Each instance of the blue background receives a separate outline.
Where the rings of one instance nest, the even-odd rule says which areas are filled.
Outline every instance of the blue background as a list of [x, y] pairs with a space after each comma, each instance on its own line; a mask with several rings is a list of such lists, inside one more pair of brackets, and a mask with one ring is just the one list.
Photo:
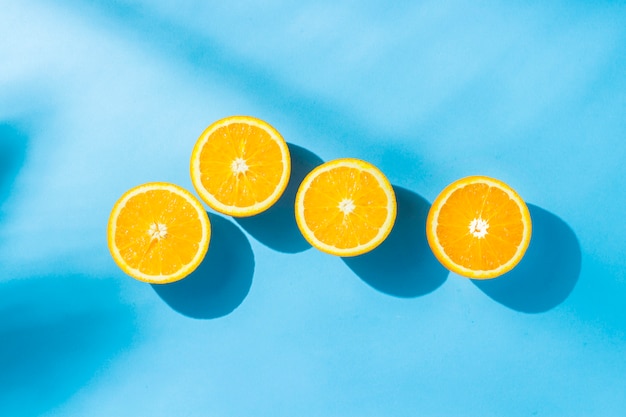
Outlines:
[[[624, 210], [626, 199], [626, 9], [624, 1], [296, 1], [230, 2], [119, 0], [0, 0], [0, 416], [555, 416], [626, 416], [626, 266]], [[295, 173], [285, 197], [267, 214], [239, 221], [210, 212], [214, 233], [207, 259], [192, 276], [176, 285], [157, 287], [131, 280], [114, 265], [106, 245], [106, 223], [113, 204], [127, 188], [149, 181], [170, 181], [192, 190], [188, 169], [192, 145], [208, 123], [232, 114], [251, 114], [272, 123], [290, 143]], [[512, 185], [529, 204], [535, 228], [529, 251], [517, 269], [494, 281], [478, 283], [447, 272], [433, 259], [424, 237], [424, 220], [430, 204], [447, 183], [470, 174], [492, 175]], [[297, 233], [290, 204], [299, 180], [316, 164], [339, 157], [360, 157], [382, 168], [398, 194], [399, 218], [390, 238], [374, 253], [346, 260], [312, 250]]]

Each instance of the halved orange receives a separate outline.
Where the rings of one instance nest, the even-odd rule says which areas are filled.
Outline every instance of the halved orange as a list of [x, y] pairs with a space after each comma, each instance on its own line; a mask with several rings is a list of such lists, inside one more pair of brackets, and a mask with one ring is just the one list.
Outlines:
[[530, 213], [522, 198], [508, 185], [496, 179], [484, 176], [471, 176], [456, 181], [449, 185], [441, 192], [432, 205], [427, 218], [427, 238], [432, 251], [441, 263], [450, 270], [466, 277], [480, 279], [494, 278], [503, 274], [515, 267], [522, 258], [529, 244], [532, 229]]
[[344, 158], [324, 163], [310, 172], [302, 182], [296, 195], [295, 210], [297, 224], [306, 240], [314, 247], [326, 253], [341, 256], [356, 256], [372, 250], [385, 240], [392, 228], [396, 217], [396, 198], [391, 184], [381, 171], [372, 164], [358, 159]]
[[279, 199], [288, 184], [291, 168], [289, 149], [285, 141], [277, 130], [267, 123], [257, 118], [246, 116], [232, 116], [217, 121], [209, 126], [200, 136], [193, 149], [191, 159], [191, 176], [193, 184], [201, 198], [214, 210], [229, 215], [239, 217], [251, 216], [267, 210]]
[[109, 249], [114, 260], [121, 269], [133, 278], [150, 283], [167, 283], [179, 280], [191, 273], [202, 261], [208, 249], [211, 231], [208, 215], [201, 203], [191, 193], [174, 184], [159, 182], [142, 184], [125, 192], [115, 204], [109, 218], [107, 232]]

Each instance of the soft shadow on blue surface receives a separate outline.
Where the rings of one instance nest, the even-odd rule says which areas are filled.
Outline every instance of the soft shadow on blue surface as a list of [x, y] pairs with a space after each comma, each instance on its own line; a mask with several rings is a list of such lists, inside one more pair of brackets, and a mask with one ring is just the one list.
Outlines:
[[331, 132], [346, 141], [354, 141], [356, 145], [366, 143], [374, 144], [379, 143], [380, 137], [365, 127], [362, 122], [351, 117], [346, 113], [346, 109], [331, 100], [311, 94], [296, 88], [279, 75], [274, 74], [262, 66], [203, 33], [186, 26], [173, 19], [165, 19], [149, 7], [133, 1], [107, 1], [65, 0], [61, 1], [75, 10], [85, 10], [94, 11], [106, 21], [121, 24], [134, 31], [148, 43], [177, 62], [183, 62], [200, 72], [203, 77], [209, 75], [212, 80], [219, 78], [219, 82], [239, 91], [245, 91], [252, 97], [262, 99], [262, 105], [270, 111], [278, 109], [295, 120], [299, 120], [309, 129]]
[[119, 290], [114, 280], [75, 276], [48, 276], [36, 278], [0, 283], [0, 376], [0, 416], [38, 416], [64, 402], [83, 387], [118, 354], [131, 346], [135, 329], [135, 317], [131, 307], [120, 302]]
[[397, 202], [397, 218], [391, 233], [381, 245], [370, 252], [356, 257], [347, 257], [342, 259], [361, 279], [372, 287], [386, 294], [406, 298], [422, 296], [433, 291], [443, 284], [448, 276], [448, 272], [434, 257], [427, 243], [425, 225], [430, 205], [426, 199], [411, 191], [400, 187], [394, 186]]
[[13, 182], [25, 160], [26, 150], [28, 143], [28, 137], [24, 131], [16, 124], [9, 121], [2, 121], [0, 124], [0, 205], [7, 199], [11, 191]]
[[500, 277], [490, 280], [473, 280], [474, 284], [487, 295], [496, 301], [512, 309], [527, 313], [539, 313], [547, 311], [562, 303], [569, 296], [576, 284], [581, 270], [581, 249], [577, 238], [573, 230], [561, 219], [555, 215], [537, 206], [528, 204], [533, 224], [533, 230], [530, 244], [524, 257], [512, 271]]
[[211, 240], [206, 257], [196, 270], [187, 277], [180, 281], [168, 284], [152, 284], [153, 289], [173, 309], [186, 316], [199, 319], [212, 319], [226, 316], [236, 309], [243, 301], [251, 288], [255, 265], [254, 256], [250, 243], [243, 232], [232, 222], [216, 214], [209, 213], [212, 231]]
[[235, 219], [240, 226], [262, 243], [275, 250], [287, 253], [295, 253], [303, 251], [311, 247], [302, 235], [297, 226], [294, 209], [295, 198], [299, 185], [307, 174], [314, 168], [323, 163], [322, 159], [308, 150], [293, 144], [288, 144], [291, 156], [292, 170], [290, 179], [287, 188], [279, 200], [268, 210], [255, 216]]

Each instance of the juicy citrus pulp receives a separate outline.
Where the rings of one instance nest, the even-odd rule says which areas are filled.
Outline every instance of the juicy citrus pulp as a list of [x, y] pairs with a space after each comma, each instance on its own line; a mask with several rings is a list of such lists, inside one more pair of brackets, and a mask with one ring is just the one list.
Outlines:
[[129, 275], [139, 280], [151, 283], [167, 283], [182, 279], [194, 270], [204, 258], [208, 248], [211, 230], [208, 216], [202, 205], [192, 194], [180, 187], [170, 183], [148, 183], [129, 189], [115, 204], [110, 215], [107, 232], [109, 249], [113, 258], [120, 268]]
[[211, 207], [221, 213], [241, 217], [254, 215], [266, 210], [277, 201], [285, 189], [289, 180], [291, 164], [288, 146], [278, 131], [264, 121], [248, 116], [232, 116], [217, 121], [211, 125], [201, 134], [192, 151], [190, 172], [193, 184], [201, 198]]
[[531, 219], [527, 206], [519, 195], [510, 187], [501, 181], [483, 176], [472, 176], [455, 181], [444, 189], [435, 200], [430, 210], [427, 220], [427, 238], [432, 251], [442, 264], [450, 270], [466, 277], [484, 279], [497, 277], [512, 269], [522, 258], [529, 244], [531, 233]]
[[392, 229], [396, 214], [396, 201], [392, 186], [382, 172], [370, 163], [356, 159], [345, 158], [332, 161], [322, 164], [309, 173], [302, 182], [296, 195], [295, 210], [297, 224], [306, 240], [314, 247], [324, 252], [341, 256], [354, 256], [370, 251], [383, 242]]

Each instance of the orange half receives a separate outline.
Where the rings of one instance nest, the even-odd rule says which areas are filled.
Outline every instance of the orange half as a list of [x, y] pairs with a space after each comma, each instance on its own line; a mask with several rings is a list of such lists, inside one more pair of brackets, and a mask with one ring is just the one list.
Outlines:
[[314, 247], [326, 253], [341, 256], [356, 256], [372, 250], [385, 240], [392, 228], [396, 217], [396, 201], [392, 186], [382, 172], [372, 164], [357, 159], [345, 158], [324, 163], [309, 173], [302, 182], [296, 196], [295, 208], [297, 224], [306, 240]]
[[290, 156], [288, 146], [278, 131], [262, 120], [247, 116], [232, 116], [217, 121], [211, 125], [201, 134], [192, 151], [190, 171], [193, 184], [201, 198], [212, 208], [218, 212], [237, 217], [251, 216], [265, 211], [279, 199], [288, 184], [291, 168]]
[[156, 182], [141, 185], [129, 190], [115, 203], [109, 218], [107, 232], [109, 249], [114, 260], [123, 271], [135, 279], [150, 283], [168, 283], [182, 279], [192, 272], [202, 261], [208, 249], [211, 231], [208, 215], [200, 202], [186, 190], [173, 184]]
[[483, 176], [471, 176], [456, 181], [445, 188], [434, 201], [427, 218], [427, 238], [432, 251], [441, 263], [451, 271], [470, 278], [485, 279], [494, 278], [503, 274], [515, 267], [522, 258], [529, 244], [531, 233], [531, 220], [529, 211], [523, 200], [511, 187], [499, 180]]

